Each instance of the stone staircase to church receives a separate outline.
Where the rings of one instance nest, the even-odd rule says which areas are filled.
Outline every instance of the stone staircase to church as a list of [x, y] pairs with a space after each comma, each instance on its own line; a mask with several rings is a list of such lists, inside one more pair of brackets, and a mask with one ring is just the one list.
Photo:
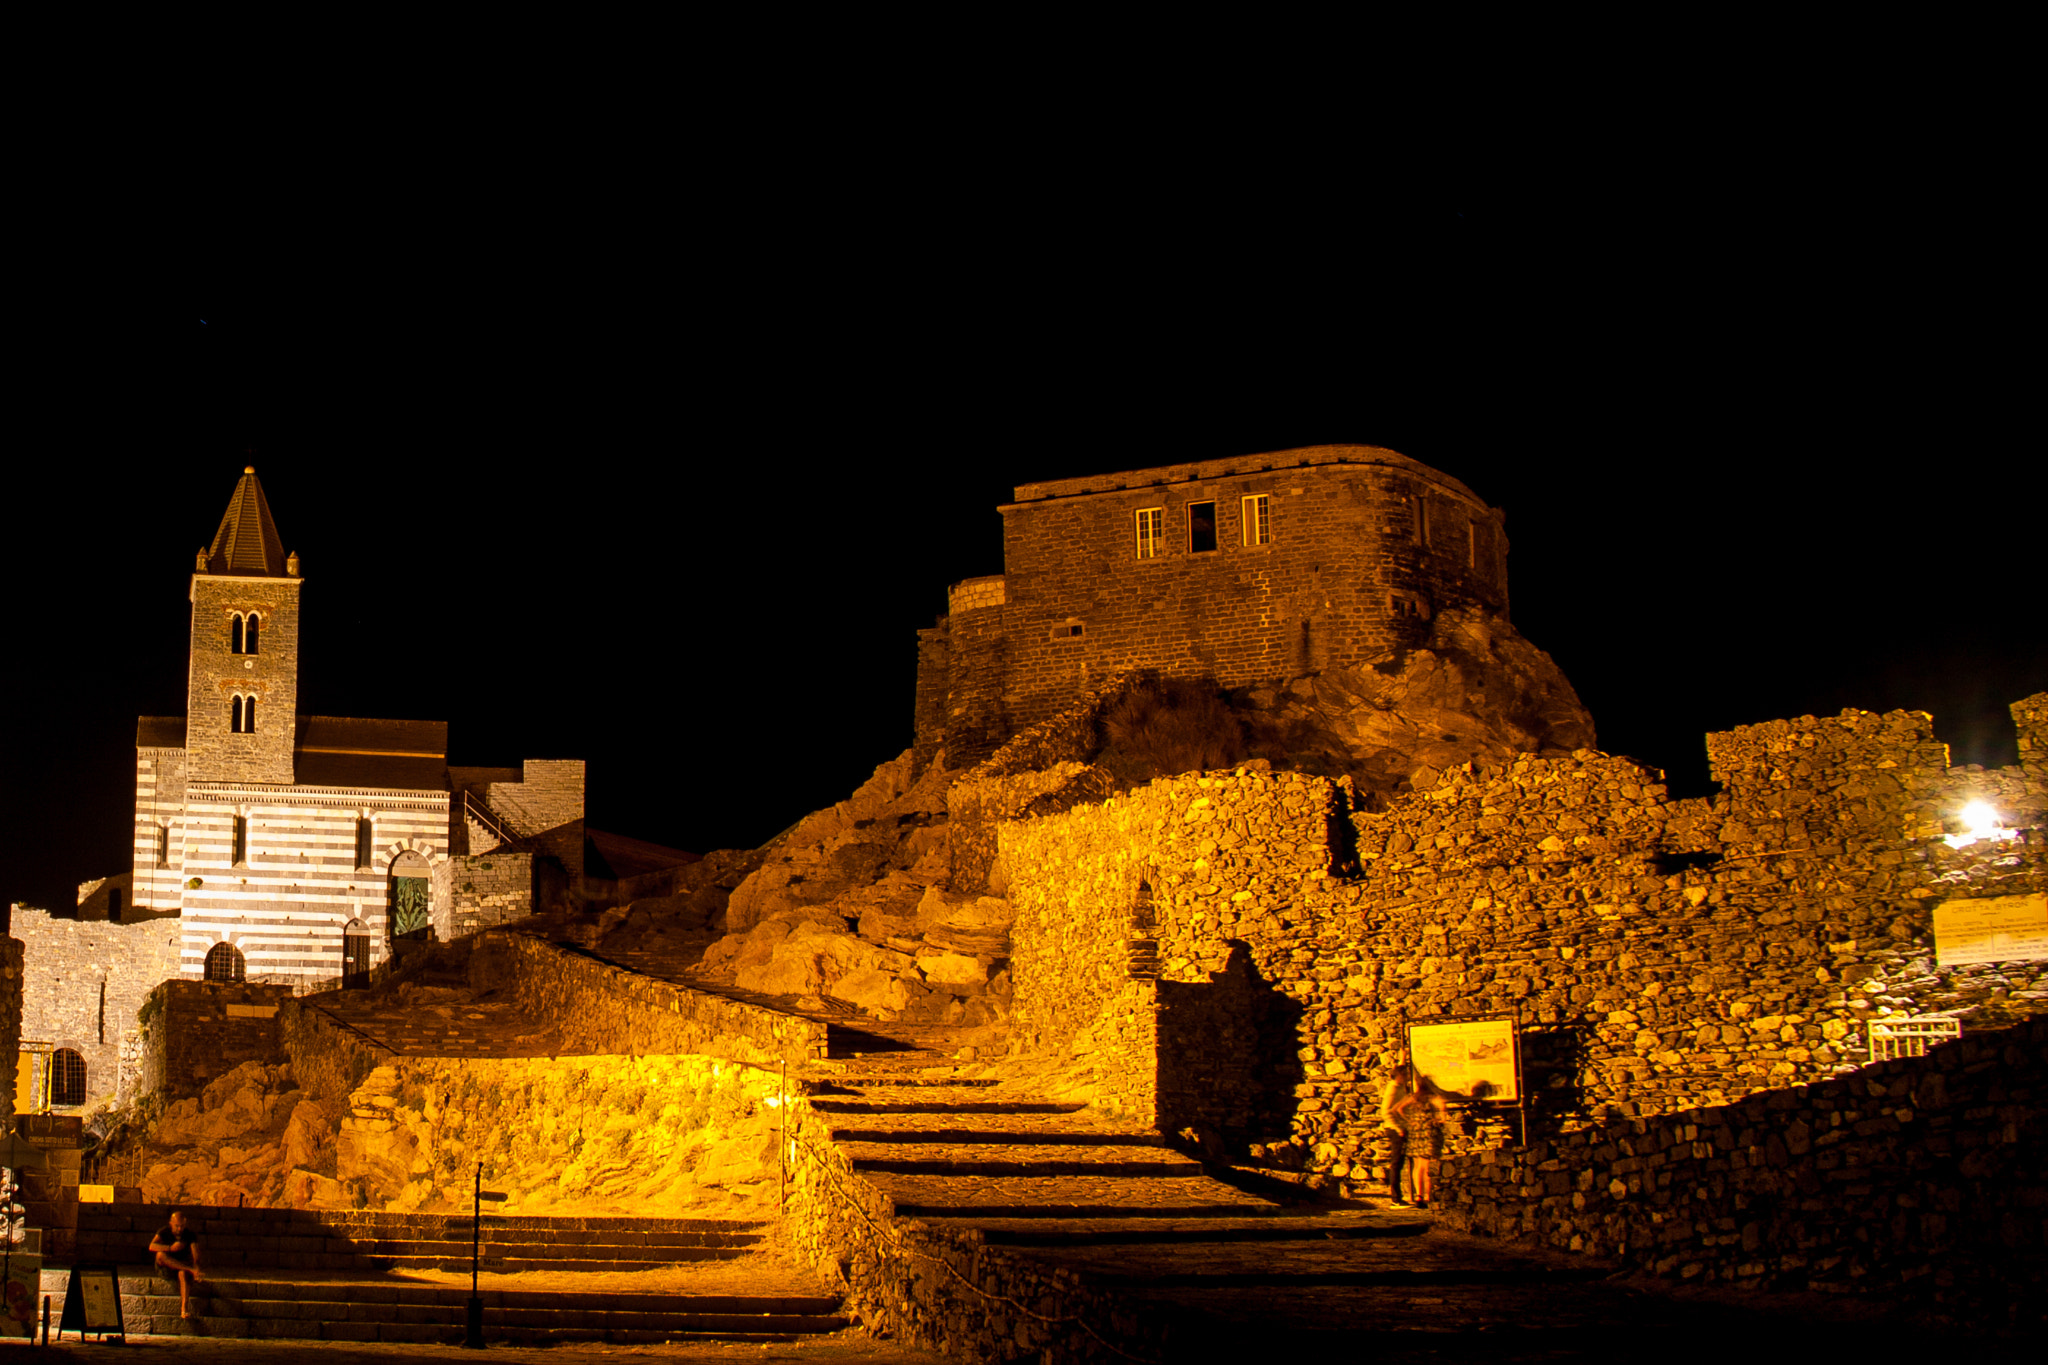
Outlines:
[[[190, 1320], [180, 1316], [176, 1287], [142, 1263], [142, 1249], [168, 1218], [168, 1208], [111, 1204], [81, 1209], [79, 1260], [122, 1265], [124, 1319], [137, 1334], [425, 1343], [462, 1341], [470, 1288], [471, 1222], [462, 1216], [266, 1209], [191, 1208], [210, 1278]], [[747, 1278], [750, 1293], [690, 1292], [686, 1273], [651, 1288], [650, 1276], [752, 1257], [762, 1248], [764, 1225], [753, 1220], [485, 1217], [481, 1243], [485, 1335], [493, 1343], [541, 1345], [559, 1342], [793, 1341], [846, 1328], [839, 1301], [766, 1262]]]

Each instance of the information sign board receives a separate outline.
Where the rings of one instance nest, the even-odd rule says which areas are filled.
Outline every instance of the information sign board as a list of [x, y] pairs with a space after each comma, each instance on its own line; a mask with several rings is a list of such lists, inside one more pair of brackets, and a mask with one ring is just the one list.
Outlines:
[[1512, 1015], [1461, 1018], [1438, 1023], [1412, 1023], [1408, 1025], [1409, 1054], [1418, 1073], [1451, 1098], [1516, 1105], [1522, 1102], [1518, 1039]]
[[1943, 966], [1988, 962], [2048, 960], [2048, 894], [2034, 894], [1952, 899], [1936, 905], [1933, 914], [1937, 964]]

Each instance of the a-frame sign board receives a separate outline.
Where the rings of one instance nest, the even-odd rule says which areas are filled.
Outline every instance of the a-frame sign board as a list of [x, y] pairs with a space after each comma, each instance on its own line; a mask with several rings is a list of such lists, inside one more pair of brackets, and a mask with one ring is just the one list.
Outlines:
[[125, 1343], [125, 1327], [122, 1314], [120, 1286], [117, 1267], [110, 1265], [79, 1265], [70, 1271], [58, 1334], [70, 1330], [79, 1331], [82, 1340], [87, 1334], [118, 1337]]

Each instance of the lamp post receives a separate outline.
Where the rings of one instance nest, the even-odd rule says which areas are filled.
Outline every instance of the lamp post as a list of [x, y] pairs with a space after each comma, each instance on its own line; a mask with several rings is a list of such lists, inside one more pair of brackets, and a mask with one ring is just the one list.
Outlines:
[[476, 1165], [473, 1216], [472, 1293], [467, 1304], [465, 1348], [484, 1349], [482, 1304], [479, 1285], [481, 1206], [483, 1202], [502, 1202], [508, 1197], [505, 1193], [483, 1191], [481, 1185], [482, 1163]]

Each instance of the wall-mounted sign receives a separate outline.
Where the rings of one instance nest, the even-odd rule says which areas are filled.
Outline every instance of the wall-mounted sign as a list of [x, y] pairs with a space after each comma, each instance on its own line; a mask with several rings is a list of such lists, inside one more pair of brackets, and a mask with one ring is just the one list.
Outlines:
[[2048, 894], [2035, 894], [1955, 899], [1938, 904], [1933, 913], [1937, 964], [1943, 966], [2000, 961], [2048, 960]]
[[1503, 1015], [1407, 1026], [1410, 1056], [1418, 1072], [1452, 1098], [1519, 1105], [1521, 1096], [1518, 1038], [1513, 1018]]

